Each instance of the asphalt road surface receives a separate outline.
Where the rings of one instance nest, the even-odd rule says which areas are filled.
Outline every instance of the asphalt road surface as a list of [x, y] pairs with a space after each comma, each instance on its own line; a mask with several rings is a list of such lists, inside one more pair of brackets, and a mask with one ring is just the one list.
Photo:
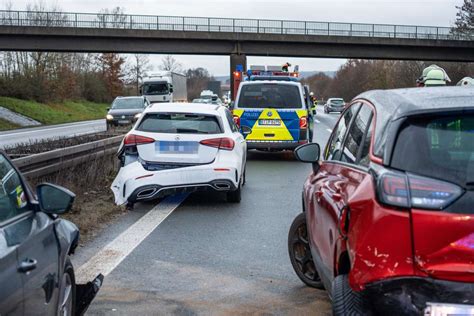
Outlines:
[[[299, 163], [293, 157], [293, 153], [272, 153], [250, 152], [247, 165], [247, 183], [243, 190], [243, 198], [240, 204], [225, 203], [224, 196], [217, 194], [197, 194], [189, 196], [136, 246], [106, 277], [104, 285], [87, 313], [91, 315], [226, 315], [259, 314], [294, 315], [331, 315], [331, 307], [326, 292], [306, 287], [298, 278], [292, 269], [287, 250], [287, 234], [292, 221], [301, 210], [301, 191], [304, 180], [310, 171], [310, 165]], [[123, 229], [132, 223], [118, 223], [115, 232], [112, 227], [93, 243], [79, 251], [75, 266], [87, 263], [87, 257], [104, 251], [99, 245], [118, 236], [117, 230]], [[314, 140], [324, 147], [339, 114], [327, 115], [318, 110]], [[133, 216], [140, 217], [143, 210], [139, 208]]]
[[98, 120], [79, 122], [56, 125], [36, 127], [32, 128], [26, 128], [0, 132], [0, 148], [12, 147], [16, 144], [22, 144], [49, 139], [53, 139], [65, 137], [70, 137], [106, 131], [105, 120], [101, 120]]

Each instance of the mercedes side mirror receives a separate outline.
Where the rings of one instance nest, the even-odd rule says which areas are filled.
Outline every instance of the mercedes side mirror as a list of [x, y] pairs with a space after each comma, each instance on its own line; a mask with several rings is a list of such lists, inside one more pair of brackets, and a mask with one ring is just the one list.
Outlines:
[[297, 159], [302, 162], [307, 163], [312, 163], [313, 167], [313, 172], [316, 173], [319, 171], [320, 148], [319, 144], [315, 143], [310, 143], [308, 144], [302, 145], [296, 148], [294, 152]]
[[74, 193], [60, 186], [55, 185], [47, 183], [37, 185], [37, 194], [39, 202], [40, 210], [45, 213], [52, 214], [63, 214], [67, 212], [71, 209], [76, 196]]

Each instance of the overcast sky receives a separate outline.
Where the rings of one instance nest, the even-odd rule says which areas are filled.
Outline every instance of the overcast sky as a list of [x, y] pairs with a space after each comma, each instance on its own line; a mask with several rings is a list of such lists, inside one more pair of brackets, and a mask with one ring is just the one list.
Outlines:
[[[419, 25], [440, 26], [449, 26], [453, 24], [457, 10], [454, 6], [462, 4], [463, 0], [166, 0], [41, 0], [46, 9], [56, 6], [64, 11], [96, 13], [104, 8], [123, 7], [128, 14], [168, 15], [177, 16], [234, 17], [320, 21]], [[338, 59], [318, 59], [251, 57], [247, 59], [249, 64], [282, 64], [288, 60], [293, 64], [299, 64], [301, 70], [336, 70], [346, 60]], [[201, 56], [182, 56], [174, 56], [183, 64], [184, 68], [204, 67], [208, 69], [215, 75], [227, 75], [229, 70], [229, 57]], [[25, 8], [28, 3], [34, 3], [36, 0], [10, 0], [14, 8], [20, 10]], [[162, 56], [155, 55], [151, 58], [154, 65], [159, 65]], [[5, 3], [9, 0], [1, 0]]]

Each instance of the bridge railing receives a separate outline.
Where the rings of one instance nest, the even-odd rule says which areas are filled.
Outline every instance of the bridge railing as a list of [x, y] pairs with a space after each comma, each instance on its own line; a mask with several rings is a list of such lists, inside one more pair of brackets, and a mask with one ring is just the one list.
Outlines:
[[474, 40], [474, 34], [458, 33], [453, 28], [445, 27], [401, 25], [367, 24], [357, 23], [341, 23], [306, 21], [272, 20], [265, 20], [230, 18], [187, 17], [139, 15], [88, 13], [49, 12], [27, 11], [14, 11], [0, 10], [0, 26], [27, 26], [89, 28], [180, 31], [245, 33], [268, 34], [336, 36], [392, 38], [419, 39], [450, 40]]

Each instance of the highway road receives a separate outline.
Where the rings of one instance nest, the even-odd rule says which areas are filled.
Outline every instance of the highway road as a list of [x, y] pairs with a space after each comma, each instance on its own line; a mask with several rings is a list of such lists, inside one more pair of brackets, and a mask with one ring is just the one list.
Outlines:
[[[107, 274], [104, 285], [88, 312], [91, 315], [199, 315], [256, 314], [299, 315], [331, 315], [331, 306], [325, 291], [308, 288], [298, 278], [291, 267], [287, 247], [287, 234], [293, 218], [301, 211], [301, 191], [304, 180], [310, 171], [310, 165], [297, 162], [291, 152], [281, 153], [249, 152], [247, 168], [247, 183], [243, 190], [243, 198], [241, 204], [229, 204], [218, 194], [193, 194], [181, 201], [179, 197], [169, 204], [140, 204], [135, 210], [111, 225], [92, 242], [79, 250], [74, 259], [77, 275], [103, 272]], [[324, 147], [339, 114], [325, 114], [319, 111], [316, 122], [315, 141]]]
[[100, 120], [87, 121], [81, 122], [69, 123], [57, 125], [44, 126], [31, 128], [26, 128], [0, 132], [0, 149], [13, 146], [16, 144], [26, 144], [43, 140], [66, 137], [70, 137], [106, 131], [105, 119]]

